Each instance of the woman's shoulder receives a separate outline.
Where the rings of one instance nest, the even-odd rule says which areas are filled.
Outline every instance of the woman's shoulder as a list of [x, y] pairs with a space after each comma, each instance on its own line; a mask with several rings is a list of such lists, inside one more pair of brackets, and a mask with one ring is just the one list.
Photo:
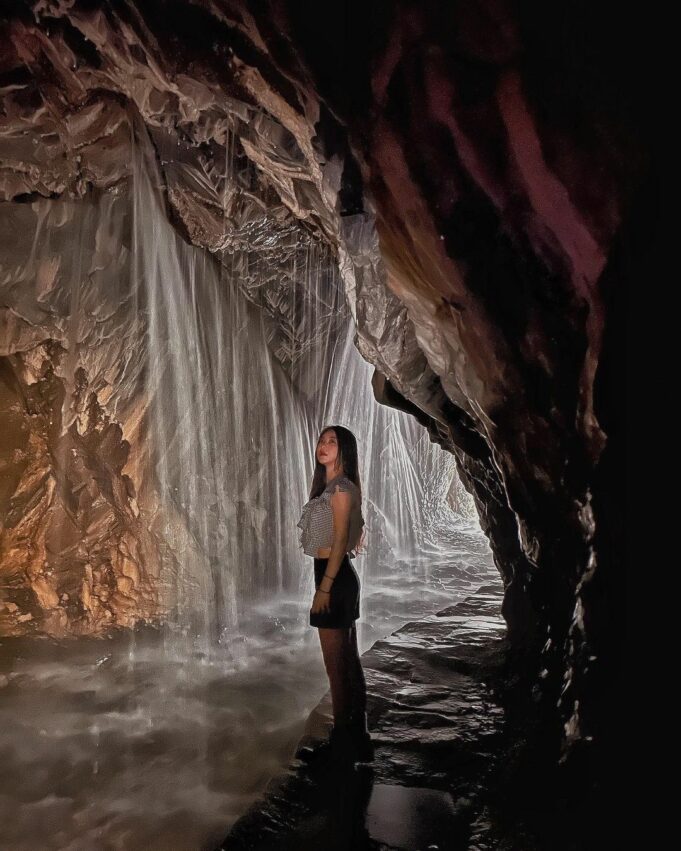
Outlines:
[[327, 489], [327, 493], [331, 494], [335, 493], [337, 489], [351, 493], [355, 495], [359, 495], [359, 487], [351, 480], [345, 476], [341, 476], [333, 482], [330, 483]]

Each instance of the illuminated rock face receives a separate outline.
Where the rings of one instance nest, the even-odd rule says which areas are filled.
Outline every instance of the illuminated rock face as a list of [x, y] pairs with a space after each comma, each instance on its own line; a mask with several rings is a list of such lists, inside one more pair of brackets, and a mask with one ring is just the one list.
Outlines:
[[[147, 3], [141, 13], [36, 2], [36, 19], [18, 14], [4, 25], [0, 192], [5, 200], [84, 195], [90, 188], [111, 189], [128, 178], [131, 115], [140, 114], [157, 143], [170, 217], [188, 240], [215, 251], [259, 233], [243, 227], [255, 198], [268, 197], [268, 214], [280, 229], [300, 219], [336, 251], [363, 356], [376, 366], [376, 397], [419, 417], [436, 441], [456, 454], [506, 585], [504, 612], [514, 644], [525, 649], [548, 706], [558, 703], [568, 739], [577, 742], [600, 730], [596, 696], [613, 661], [610, 639], [618, 617], [617, 542], [622, 505], [616, 474], [623, 452], [617, 416], [616, 364], [622, 350], [622, 236], [646, 165], [634, 120], [635, 86], [626, 108], [615, 92], [632, 84], [607, 36], [607, 21], [569, 14], [558, 24], [537, 4], [481, 2], [465, 4], [387, 4], [368, 12], [365, 4], [341, 4], [335, 21], [292, 3], [215, 4]], [[106, 474], [106, 486], [129, 522], [111, 527], [107, 555], [92, 565], [82, 556], [68, 588], [95, 607], [83, 622], [95, 631], [102, 622], [101, 606], [125, 613], [128, 600], [152, 608], [153, 560], [134, 527], [133, 483], [120, 475], [125, 448], [115, 424], [99, 425], [94, 411], [90, 435], [71, 435], [68, 450], [89, 444], [91, 458], [102, 460], [101, 443], [121, 459]], [[13, 480], [24, 481], [25, 498], [12, 507], [17, 521], [33, 510], [29, 484], [53, 469], [47, 425], [15, 412], [11, 448]], [[38, 565], [48, 546], [49, 520], [34, 520], [42, 550], [6, 561], [30, 574], [37, 606], [54, 612], [60, 587]], [[5, 373], [20, 376], [20, 359], [42, 339], [13, 314], [4, 317]], [[223, 176], [233, 162], [250, 163], [253, 188], [230, 194]], [[59, 392], [54, 377], [45, 376], [31, 392]], [[7, 412], [23, 386], [19, 377], [5, 392]], [[15, 553], [20, 544], [12, 531], [3, 546]], [[59, 487], [57, 472], [35, 492]], [[39, 286], [50, 288], [50, 269], [45, 269]], [[38, 416], [49, 417], [45, 400]]]
[[97, 633], [115, 626], [131, 626], [140, 619], [157, 615], [157, 596], [153, 581], [159, 555], [149, 532], [139, 518], [134, 483], [122, 470], [130, 453], [119, 424], [108, 422], [95, 394], [88, 391], [87, 378], [81, 369], [78, 375], [80, 418], [67, 427], [63, 424], [64, 382], [55, 372], [66, 352], [53, 342], [32, 348], [28, 354], [19, 352], [2, 359], [2, 404], [3, 428], [0, 440], [5, 496], [2, 503], [3, 531], [0, 541], [3, 588], [6, 596], [0, 615], [2, 635], [42, 632], [55, 636]]

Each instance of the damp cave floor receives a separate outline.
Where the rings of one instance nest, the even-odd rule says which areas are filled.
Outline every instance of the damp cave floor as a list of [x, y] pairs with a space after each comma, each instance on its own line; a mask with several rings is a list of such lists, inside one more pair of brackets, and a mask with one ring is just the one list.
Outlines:
[[[271, 781], [261, 799], [234, 824], [218, 851], [406, 851], [540, 851], [575, 847], [564, 832], [559, 843], [555, 826], [564, 821], [565, 813], [520, 812], [524, 795], [516, 773], [507, 769], [519, 749], [517, 726], [509, 733], [504, 698], [509, 646], [501, 610], [503, 584], [489, 582], [457, 604], [403, 627], [376, 643], [361, 656], [367, 684], [369, 725], [376, 754], [372, 763], [343, 764], [318, 748], [327, 738], [333, 720], [329, 692], [309, 715], [306, 728], [287, 773]], [[536, 784], [528, 783], [527, 794], [536, 794]]]

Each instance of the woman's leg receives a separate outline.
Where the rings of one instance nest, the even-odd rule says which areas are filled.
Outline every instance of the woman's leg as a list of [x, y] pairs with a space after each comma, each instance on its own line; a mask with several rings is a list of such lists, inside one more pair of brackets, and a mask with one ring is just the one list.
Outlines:
[[335, 725], [340, 725], [348, 723], [353, 708], [352, 703], [352, 683], [348, 668], [348, 662], [350, 655], [349, 648], [351, 643], [350, 628], [323, 628], [318, 628], [324, 662], [330, 684]]
[[366, 711], [367, 699], [366, 686], [366, 682], [358, 650], [356, 626], [350, 627], [349, 639], [346, 645], [346, 666], [349, 677], [351, 693], [351, 712], [355, 715], [362, 716]]

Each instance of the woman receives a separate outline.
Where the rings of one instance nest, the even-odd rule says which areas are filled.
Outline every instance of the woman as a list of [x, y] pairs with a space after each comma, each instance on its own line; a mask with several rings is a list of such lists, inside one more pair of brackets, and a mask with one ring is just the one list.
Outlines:
[[318, 628], [323, 657], [330, 684], [334, 721], [330, 742], [343, 754], [351, 754], [357, 762], [373, 759], [373, 748], [367, 728], [366, 701], [366, 684], [358, 651], [355, 622], [359, 615], [360, 581], [350, 561], [362, 535], [364, 522], [361, 511], [361, 487], [359, 482], [356, 439], [349, 430], [340, 425], [324, 428], [317, 442], [315, 467], [309, 501], [305, 505], [298, 525], [301, 529], [300, 542], [305, 553], [314, 557], [315, 593], [310, 612], [310, 625]]

